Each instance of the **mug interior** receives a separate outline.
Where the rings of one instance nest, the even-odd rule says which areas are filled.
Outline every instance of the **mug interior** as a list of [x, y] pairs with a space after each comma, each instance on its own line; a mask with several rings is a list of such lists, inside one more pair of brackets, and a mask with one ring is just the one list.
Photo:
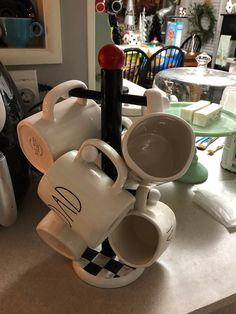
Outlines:
[[157, 229], [155, 225], [149, 220], [145, 216], [132, 214], [126, 216], [122, 221], [118, 227], [112, 233], [109, 238], [110, 243], [113, 249], [120, 259], [124, 261], [128, 265], [135, 267], [143, 267], [148, 266], [152, 263], [155, 256], [157, 252], [159, 243], [159, 234]]
[[189, 159], [189, 156], [193, 148], [193, 140], [191, 131], [189, 127], [179, 119], [177, 119], [168, 115], [160, 115], [158, 116], [152, 116], [141, 121], [132, 131], [129, 135], [127, 142], [127, 152], [133, 163], [144, 172], [152, 177], [165, 178], [177, 175], [178, 173], [182, 171]]

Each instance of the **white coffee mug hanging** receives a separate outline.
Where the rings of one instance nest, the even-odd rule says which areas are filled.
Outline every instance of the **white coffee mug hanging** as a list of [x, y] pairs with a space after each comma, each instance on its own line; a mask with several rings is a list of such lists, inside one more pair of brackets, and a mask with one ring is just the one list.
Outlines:
[[75, 80], [72, 80], [61, 83], [48, 92], [44, 99], [41, 111], [23, 120], [18, 124], [17, 129], [18, 137], [21, 148], [26, 157], [33, 166], [43, 173], [45, 173], [55, 160], [67, 152], [74, 149], [79, 149], [84, 140], [88, 138], [100, 138], [101, 130], [101, 110], [94, 100], [88, 99], [83, 99], [75, 97], [67, 97], [64, 100], [57, 102], [62, 98], [69, 93], [70, 90], [77, 88], [87, 89], [87, 86], [81, 81]]
[[[108, 144], [98, 139], [87, 139], [81, 146], [79, 151], [75, 150], [68, 152], [56, 160], [44, 175], [40, 181], [38, 188], [38, 194], [42, 201], [51, 209], [55, 211], [64, 222], [68, 224], [71, 229], [90, 247], [95, 248], [104, 241], [133, 207], [135, 201], [135, 197], [123, 188], [127, 177], [127, 168], [121, 156]], [[96, 152], [97, 149], [105, 154], [111, 160], [117, 171], [117, 179], [114, 181], [101, 169], [95, 164]]]

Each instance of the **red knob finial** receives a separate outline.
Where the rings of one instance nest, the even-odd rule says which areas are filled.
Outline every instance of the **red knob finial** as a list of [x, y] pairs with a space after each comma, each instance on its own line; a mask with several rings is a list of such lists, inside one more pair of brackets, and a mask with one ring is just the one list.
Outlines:
[[111, 70], [115, 70], [120, 69], [123, 67], [124, 63], [124, 53], [119, 47], [114, 44], [107, 44], [100, 49], [98, 55], [98, 61], [102, 69]]

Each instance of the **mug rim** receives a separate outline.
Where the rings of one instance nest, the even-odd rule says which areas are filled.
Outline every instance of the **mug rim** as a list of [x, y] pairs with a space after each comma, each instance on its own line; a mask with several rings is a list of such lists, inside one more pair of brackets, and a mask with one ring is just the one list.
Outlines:
[[[53, 164], [54, 160], [51, 153], [51, 148], [48, 143], [42, 136], [39, 132], [36, 133], [35, 129], [28, 119], [31, 117], [27, 117], [27, 118], [19, 122], [17, 126], [18, 141], [22, 151], [31, 164], [38, 170], [42, 173], [44, 174], [47, 170], [49, 166]], [[49, 164], [48, 167], [44, 167], [47, 166], [40, 161], [34, 157], [32, 160], [32, 155], [29, 161], [29, 154], [27, 153], [26, 155], [27, 150], [26, 141], [22, 139], [22, 129], [26, 128], [30, 129], [32, 133], [30, 134], [37, 134], [37, 136], [40, 140], [40, 141], [44, 143], [46, 150], [47, 148], [47, 153], [50, 152], [50, 154], [46, 156], [51, 160], [48, 160]], [[39, 117], [40, 112], [36, 113]]]
[[136, 127], [143, 121], [150, 118], [155, 117], [169, 117], [184, 123], [185, 127], [188, 129], [192, 139], [193, 144], [196, 142], [194, 140], [195, 136], [192, 129], [191, 125], [182, 118], [165, 112], [156, 112], [154, 113], [150, 113], [142, 116], [131, 125], [127, 130], [124, 135], [122, 142], [122, 153], [125, 161], [128, 167], [135, 175], [144, 180], [151, 183], [164, 182], [169, 182], [173, 181], [182, 176], [186, 172], [190, 165], [194, 155], [195, 151], [195, 146], [193, 145], [190, 153], [184, 166], [181, 171], [177, 172], [178, 176], [175, 174], [171, 176], [167, 177], [156, 177], [148, 174], [134, 162], [129, 153], [128, 148], [128, 144], [129, 136]]

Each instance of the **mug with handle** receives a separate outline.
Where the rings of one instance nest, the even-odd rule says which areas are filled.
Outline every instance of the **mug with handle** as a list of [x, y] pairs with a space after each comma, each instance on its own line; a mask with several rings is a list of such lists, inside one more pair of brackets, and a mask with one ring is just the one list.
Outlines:
[[81, 99], [76, 97], [70, 97], [58, 102], [60, 98], [68, 94], [69, 91], [74, 88], [80, 88], [87, 89], [87, 87], [82, 81], [74, 80], [69, 80], [58, 85], [48, 92], [44, 99], [42, 107], [42, 111], [28, 117], [20, 122], [17, 127], [18, 138], [22, 150], [26, 157], [33, 166], [41, 172], [44, 173], [56, 159], [68, 151], [79, 148], [83, 141], [88, 138], [100, 138], [101, 130], [101, 110], [94, 100]]
[[10, 48], [22, 48], [26, 47], [29, 41], [34, 37], [39, 37], [44, 33], [44, 29], [41, 23], [37, 22], [34, 22], [32, 18], [10, 17], [0, 17], [0, 37], [6, 45]]
[[[123, 109], [123, 113], [130, 114], [131, 114], [131, 116], [124, 116], [122, 117], [125, 118], [130, 117], [132, 122], [136, 122], [139, 121], [140, 115], [146, 115], [151, 113], [162, 112], [166, 110], [170, 105], [170, 103], [166, 93], [156, 86], [155, 88], [152, 88], [145, 90], [144, 95], [146, 96], [147, 102], [147, 106], [142, 108], [140, 111], [140, 106], [134, 105], [127, 105], [130, 110], [124, 111]], [[129, 171], [129, 172], [125, 187], [130, 190], [136, 190], [143, 180], [132, 172], [133, 171]], [[155, 185], [159, 184], [158, 185], [162, 184], [162, 182], [156, 182]], [[132, 112], [135, 113], [135, 116], [133, 116], [132, 117]], [[125, 132], [121, 135], [123, 139]], [[122, 108], [125, 109], [125, 107]], [[131, 126], [130, 124], [129, 127]], [[128, 129], [127, 127], [126, 130]]]
[[170, 106], [170, 102], [168, 98], [167, 93], [157, 87], [153, 88], [151, 88], [146, 90], [144, 93], [145, 97], [146, 95], [147, 102], [147, 106], [145, 107], [143, 107], [143, 114], [145, 115], [151, 113], [158, 112], [162, 112], [166, 111], [169, 107]]
[[78, 260], [85, 251], [87, 247], [86, 243], [66, 224], [64, 222], [53, 210], [50, 210], [44, 218], [37, 224], [36, 230], [41, 239], [54, 250], [60, 254], [72, 260]]
[[113, 250], [122, 262], [132, 267], [139, 268], [145, 268], [151, 266], [163, 253], [168, 247], [174, 237], [176, 226], [176, 219], [173, 211], [165, 204], [159, 201], [160, 195], [158, 190], [154, 187], [144, 185], [140, 185], [137, 190], [136, 195], [136, 202], [132, 211], [130, 211], [108, 238], [110, 244]]
[[[123, 188], [127, 175], [127, 168], [122, 158], [110, 145], [99, 139], [88, 139], [83, 142], [79, 151], [71, 151], [58, 158], [43, 176], [38, 187], [38, 194], [41, 199], [49, 208], [53, 210], [72, 228], [89, 247], [96, 247], [104, 241], [126, 215], [133, 206], [135, 201], [135, 197]], [[91, 151], [91, 147], [99, 150], [109, 158], [116, 168], [117, 172], [117, 177], [115, 182], [101, 169], [93, 162], [95, 158], [91, 158], [89, 163], [87, 150]], [[97, 157], [95, 153], [93, 157]]]
[[179, 117], [163, 112], [159, 112], [155, 113], [150, 113], [141, 117], [130, 126], [125, 133], [122, 140], [122, 150], [123, 156], [128, 167], [132, 174], [143, 182], [155, 184], [177, 180], [179, 178], [187, 171], [192, 161], [195, 150], [195, 136], [191, 127], [186, 121]]
[[125, 104], [125, 102], [122, 106], [122, 115], [125, 116], [129, 117], [133, 122], [137, 121], [142, 115], [145, 115], [150, 113], [166, 111], [169, 106], [170, 106], [170, 102], [168, 98], [167, 93], [157, 87], [153, 88], [152, 88], [145, 90], [144, 88], [144, 94], [146, 97], [147, 103], [147, 107], [130, 104]]

